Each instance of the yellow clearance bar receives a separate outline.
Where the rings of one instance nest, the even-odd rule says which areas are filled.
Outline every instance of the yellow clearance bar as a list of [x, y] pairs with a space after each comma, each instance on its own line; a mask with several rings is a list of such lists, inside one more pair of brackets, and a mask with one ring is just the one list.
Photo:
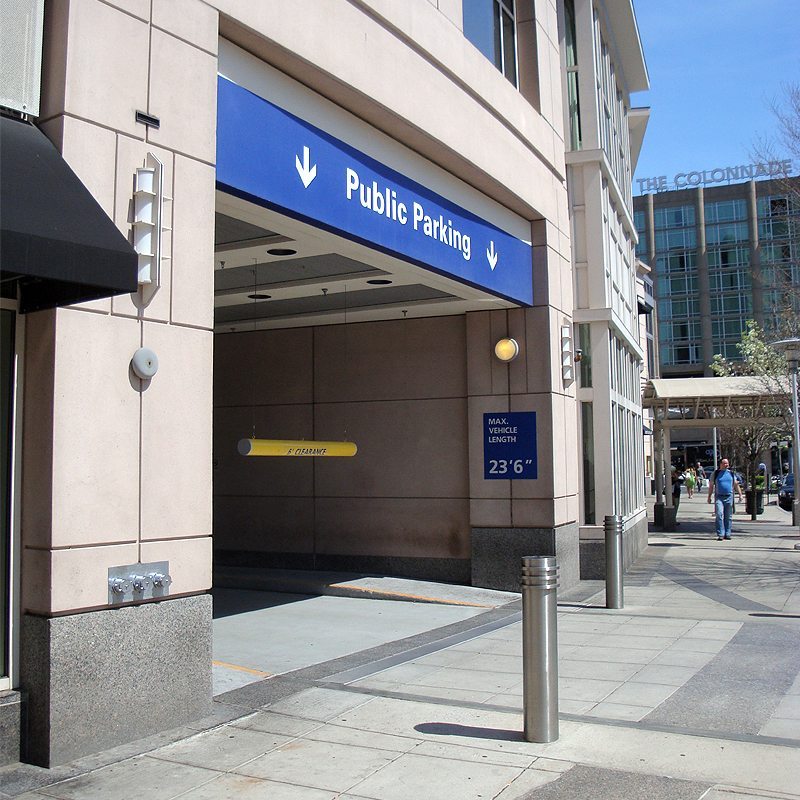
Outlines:
[[358, 447], [352, 442], [288, 440], [252, 439], [241, 439], [238, 444], [238, 450], [241, 455], [248, 456], [279, 456], [302, 457], [350, 457], [355, 455]]

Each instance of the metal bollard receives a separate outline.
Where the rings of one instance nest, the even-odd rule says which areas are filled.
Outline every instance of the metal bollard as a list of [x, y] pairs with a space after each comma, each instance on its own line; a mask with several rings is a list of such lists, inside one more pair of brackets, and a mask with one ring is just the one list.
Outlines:
[[623, 609], [623, 571], [622, 518], [618, 515], [604, 516], [605, 552], [606, 578], [606, 607], [610, 609]]
[[555, 556], [530, 556], [522, 558], [522, 575], [521, 582], [523, 613], [523, 692], [524, 736], [526, 741], [544, 743], [557, 740], [559, 735], [558, 712], [557, 612], [556, 590], [558, 586], [558, 566]]

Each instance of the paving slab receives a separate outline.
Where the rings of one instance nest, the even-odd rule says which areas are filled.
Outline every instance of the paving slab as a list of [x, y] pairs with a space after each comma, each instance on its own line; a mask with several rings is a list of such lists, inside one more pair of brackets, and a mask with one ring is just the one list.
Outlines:
[[472, 759], [457, 759], [419, 755], [411, 753], [403, 755], [373, 775], [352, 787], [352, 795], [380, 800], [408, 800], [412, 798], [438, 798], [442, 800], [479, 800], [496, 796], [524, 772], [521, 768], [476, 761]]
[[198, 734], [153, 752], [152, 757], [168, 761], [197, 766], [212, 765], [221, 772], [231, 770], [253, 759], [292, 741], [292, 737], [250, 729], [239, 728], [234, 726], [226, 726], [211, 731]]
[[158, 797], [162, 800], [171, 800], [218, 777], [221, 773], [208, 767], [204, 768], [175, 763], [144, 756], [121, 762], [49, 787], [43, 792], [47, 797], [62, 800], [129, 800], [133, 791], [140, 797]]
[[339, 793], [311, 788], [235, 774], [225, 774], [208, 783], [181, 796], [180, 800], [335, 800], [340, 797]]
[[583, 797], [593, 800], [697, 800], [701, 797], [707, 797], [708, 783], [681, 780], [673, 778], [594, 768], [577, 765], [553, 782], [526, 795], [524, 800], [572, 800]]
[[371, 775], [402, 756], [395, 752], [372, 747], [347, 745], [339, 743], [304, 739], [298, 739], [293, 742], [248, 762], [234, 770], [239, 774], [301, 786], [338, 792], [345, 792], [363, 781]]

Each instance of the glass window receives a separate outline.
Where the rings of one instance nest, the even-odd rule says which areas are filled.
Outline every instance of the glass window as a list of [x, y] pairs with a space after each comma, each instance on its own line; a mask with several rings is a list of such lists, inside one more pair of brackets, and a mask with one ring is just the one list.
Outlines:
[[758, 225], [759, 237], [763, 239], [784, 239], [795, 233], [796, 227], [793, 220], [787, 218], [779, 219], [781, 218], [773, 219], [760, 220]]
[[706, 225], [706, 234], [707, 244], [711, 245], [732, 242], [745, 242], [749, 240], [749, 235], [747, 223], [741, 223], [716, 224]]
[[581, 408], [582, 443], [583, 461], [583, 484], [584, 506], [584, 524], [589, 525], [595, 524], [595, 500], [594, 467], [593, 420], [593, 409], [591, 403], [583, 402]]
[[758, 217], [783, 216], [796, 213], [797, 205], [795, 200], [790, 196], [766, 196], [758, 198], [757, 205], [758, 213]]
[[750, 266], [750, 250], [746, 247], [735, 247], [727, 246], [725, 247], [710, 247], [707, 252], [708, 264], [710, 269], [719, 268]]
[[766, 263], [784, 262], [792, 260], [792, 255], [793, 243], [790, 241], [784, 242], [764, 244], [761, 247], [761, 255], [762, 265]]
[[684, 272], [696, 270], [696, 260], [697, 254], [693, 251], [686, 252], [674, 253], [667, 255], [657, 256], [656, 261], [657, 269], [662, 272]]
[[656, 229], [660, 229], [686, 227], [695, 225], [695, 210], [694, 206], [689, 205], [687, 206], [654, 209], [654, 221]]
[[661, 252], [666, 250], [685, 249], [692, 249], [696, 247], [696, 232], [694, 228], [683, 228], [672, 230], [656, 230], [655, 237], [656, 251]]
[[580, 372], [580, 386], [587, 388], [592, 387], [591, 339], [590, 324], [579, 324], [578, 329], [579, 347], [581, 351]]
[[705, 204], [705, 211], [706, 223], [727, 222], [733, 221], [746, 220], [747, 216], [747, 205], [745, 199], [736, 199], [713, 202]]
[[517, 87], [517, 67], [514, 0], [463, 0], [463, 29], [465, 37], [475, 45], [513, 84]]
[[678, 341], [695, 339], [700, 336], [700, 325], [699, 321], [682, 320], [663, 323], [660, 329], [662, 337], [667, 340]]

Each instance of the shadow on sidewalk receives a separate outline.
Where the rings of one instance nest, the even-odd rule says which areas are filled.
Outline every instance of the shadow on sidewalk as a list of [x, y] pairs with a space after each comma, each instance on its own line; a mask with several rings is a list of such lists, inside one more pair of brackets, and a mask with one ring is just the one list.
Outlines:
[[426, 734], [458, 736], [470, 738], [477, 738], [507, 741], [524, 741], [523, 732], [517, 731], [469, 726], [459, 724], [431, 722], [419, 724], [413, 727], [418, 732]]

